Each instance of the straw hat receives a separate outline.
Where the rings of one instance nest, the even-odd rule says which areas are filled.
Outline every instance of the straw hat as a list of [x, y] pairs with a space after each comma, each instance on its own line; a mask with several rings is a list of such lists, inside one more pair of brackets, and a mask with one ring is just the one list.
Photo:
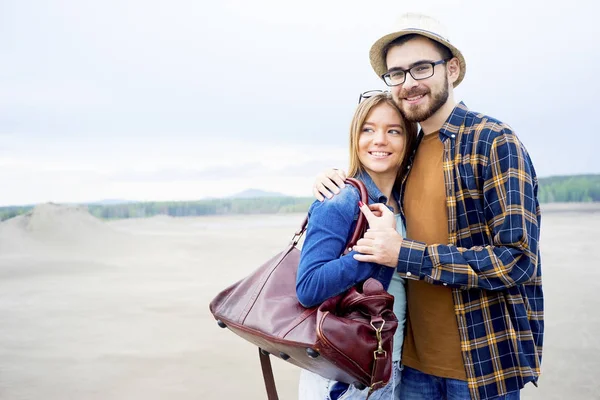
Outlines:
[[460, 66], [460, 74], [454, 85], [455, 88], [463, 79], [466, 71], [466, 62], [461, 52], [451, 44], [446, 33], [445, 27], [439, 22], [433, 18], [422, 14], [412, 13], [402, 14], [394, 26], [394, 32], [386, 35], [382, 37], [373, 44], [370, 50], [370, 62], [376, 74], [380, 77], [387, 72], [387, 68], [384, 50], [389, 43], [402, 36], [410, 34], [416, 34], [424, 36], [441, 44], [447, 47], [455, 57], [459, 60]]

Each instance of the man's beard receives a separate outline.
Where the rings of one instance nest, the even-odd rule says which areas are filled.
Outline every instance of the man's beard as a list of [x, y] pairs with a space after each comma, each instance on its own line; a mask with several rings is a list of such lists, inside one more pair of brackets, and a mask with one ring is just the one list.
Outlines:
[[[436, 93], [431, 93], [430, 90], [417, 88], [413, 91], [401, 92], [397, 102], [402, 115], [409, 122], [421, 122], [427, 120], [439, 110], [447, 101], [449, 96], [448, 83], [448, 78], [445, 74], [445, 81], [442, 90]], [[430, 93], [431, 105], [425, 109], [423, 105], [411, 106], [413, 105], [405, 105], [402, 99], [409, 97], [413, 97]]]

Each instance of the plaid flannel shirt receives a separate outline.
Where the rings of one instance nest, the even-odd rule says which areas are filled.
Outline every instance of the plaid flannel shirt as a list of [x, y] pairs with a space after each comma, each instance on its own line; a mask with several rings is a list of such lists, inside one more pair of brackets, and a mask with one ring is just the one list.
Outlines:
[[444, 148], [443, 166], [448, 214], [448, 244], [427, 245], [421, 242], [405, 239], [400, 250], [397, 271], [404, 277], [453, 288], [454, 307], [460, 333], [462, 354], [472, 399], [488, 399], [521, 389], [528, 382], [533, 381], [536, 385], [540, 372], [544, 326], [542, 282], [539, 249], [540, 210], [537, 198], [538, 185], [536, 175], [528, 153], [510, 127], [490, 117], [470, 111], [461, 102], [456, 107], [439, 132]]

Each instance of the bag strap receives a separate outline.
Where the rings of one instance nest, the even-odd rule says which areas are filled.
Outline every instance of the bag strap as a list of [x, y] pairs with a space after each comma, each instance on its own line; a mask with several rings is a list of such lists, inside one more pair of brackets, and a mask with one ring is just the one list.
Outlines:
[[[348, 249], [354, 247], [359, 239], [363, 236], [367, 228], [367, 221], [365, 215], [360, 211], [359, 211], [357, 223], [355, 229], [351, 238], [345, 247], [344, 254], [348, 254]], [[361, 200], [364, 204], [368, 204], [368, 193], [366, 188], [364, 184], [360, 181], [354, 178], [347, 178], [345, 182], [350, 184], [355, 187], [359, 190]]]
[[262, 371], [267, 393], [268, 400], [278, 400], [278, 396], [273, 374], [269, 353], [259, 348], [259, 355]]
[[[259, 348], [259, 356], [264, 380], [267, 393], [267, 400], [279, 400], [276, 386], [273, 374], [269, 353]], [[377, 378], [382, 375], [386, 364], [387, 354], [380, 357], [375, 354], [375, 358], [373, 368], [372, 381], [367, 396], [367, 400], [372, 395], [374, 391], [386, 386], [383, 381], [377, 381]]]
[[[346, 245], [343, 253], [344, 255], [348, 253], [348, 249], [354, 246], [359, 239], [363, 236], [367, 228], [367, 220], [363, 213], [359, 211], [358, 219], [353, 233], [350, 239]], [[347, 178], [344, 182], [351, 185], [358, 189], [361, 201], [365, 204], [368, 204], [368, 192], [364, 184], [356, 178]], [[299, 229], [295, 233], [291, 244], [296, 245], [306, 230], [308, 223], [308, 215], [306, 215]]]
[[[264, 380], [267, 393], [268, 400], [279, 400], [270, 359], [269, 353], [259, 348], [259, 356]], [[346, 245], [344, 252], [346, 254], [349, 248], [353, 247], [359, 239], [363, 236], [367, 226], [366, 218], [362, 212], [359, 212], [358, 220], [355, 228], [350, 240]], [[354, 178], [347, 178], [344, 182], [353, 186], [358, 189], [362, 203], [368, 204], [368, 193], [364, 184], [360, 181]], [[292, 244], [296, 245], [306, 230], [308, 223], [308, 214], [302, 223], [301, 227], [296, 232], [292, 240]], [[379, 376], [380, 362], [376, 356], [374, 370]]]

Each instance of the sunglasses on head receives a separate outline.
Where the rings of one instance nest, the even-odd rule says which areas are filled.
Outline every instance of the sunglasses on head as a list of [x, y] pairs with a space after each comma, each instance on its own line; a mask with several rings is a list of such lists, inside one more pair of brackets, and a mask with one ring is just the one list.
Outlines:
[[364, 100], [379, 94], [384, 93], [389, 93], [389, 91], [379, 90], [371, 90], [364, 92], [359, 95], [359, 100], [358, 102], [359, 104]]

